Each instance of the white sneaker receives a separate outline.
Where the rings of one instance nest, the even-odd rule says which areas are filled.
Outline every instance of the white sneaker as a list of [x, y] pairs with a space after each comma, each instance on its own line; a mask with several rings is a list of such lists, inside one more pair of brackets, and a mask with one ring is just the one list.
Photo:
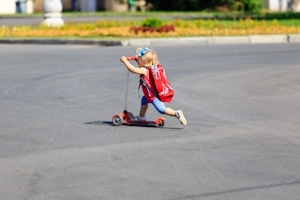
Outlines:
[[182, 125], [187, 125], [187, 121], [185, 117], [184, 116], [183, 112], [181, 110], [177, 110], [176, 112], [176, 116], [178, 120], [179, 120]]
[[137, 121], [147, 121], [146, 117], [144, 115], [143, 117], [139, 116], [135, 116], [134, 120]]

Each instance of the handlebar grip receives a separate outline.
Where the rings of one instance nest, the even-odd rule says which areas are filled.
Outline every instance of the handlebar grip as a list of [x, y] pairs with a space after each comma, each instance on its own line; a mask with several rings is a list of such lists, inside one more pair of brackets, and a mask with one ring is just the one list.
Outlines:
[[131, 56], [127, 56], [127, 58], [126, 56], [127, 60], [137, 60], [137, 56], [135, 55]]

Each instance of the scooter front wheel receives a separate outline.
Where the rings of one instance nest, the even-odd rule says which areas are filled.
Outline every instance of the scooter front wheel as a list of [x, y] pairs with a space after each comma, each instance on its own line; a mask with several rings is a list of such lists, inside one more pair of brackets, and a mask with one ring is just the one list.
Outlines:
[[115, 126], [121, 126], [123, 123], [123, 117], [120, 115], [114, 115], [112, 119], [112, 124]]

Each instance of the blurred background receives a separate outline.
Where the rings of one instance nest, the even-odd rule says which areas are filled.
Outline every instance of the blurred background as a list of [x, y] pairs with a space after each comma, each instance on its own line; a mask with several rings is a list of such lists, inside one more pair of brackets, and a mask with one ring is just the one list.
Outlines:
[[86, 12], [109, 11], [125, 12], [128, 11], [134, 12], [155, 11], [207, 11], [226, 12], [230, 11], [249, 12], [271, 11], [278, 12], [296, 12], [300, 11], [299, 0], [171, 0], [173, 1], [167, 0], [0, 0], [0, 14], [13, 14], [24, 13], [22, 14], [40, 13], [44, 11], [44, 2], [52, 2], [59, 1], [63, 6], [63, 12]]

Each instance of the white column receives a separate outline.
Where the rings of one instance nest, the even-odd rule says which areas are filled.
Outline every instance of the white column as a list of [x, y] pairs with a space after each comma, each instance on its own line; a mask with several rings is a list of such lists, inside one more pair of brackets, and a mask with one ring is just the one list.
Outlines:
[[44, 3], [44, 22], [43, 22], [46, 26], [57, 27], [64, 25], [64, 22], [62, 18], [62, 12], [63, 8], [61, 0], [45, 0]]
[[0, 14], [15, 14], [16, 12], [16, 1], [14, 0], [0, 0]]
[[290, 0], [267, 0], [268, 9], [271, 11], [287, 11], [288, 9], [288, 1]]
[[27, 4], [26, 7], [27, 5], [26, 12], [28, 14], [34, 13], [33, 12], [33, 0], [27, 0]]

